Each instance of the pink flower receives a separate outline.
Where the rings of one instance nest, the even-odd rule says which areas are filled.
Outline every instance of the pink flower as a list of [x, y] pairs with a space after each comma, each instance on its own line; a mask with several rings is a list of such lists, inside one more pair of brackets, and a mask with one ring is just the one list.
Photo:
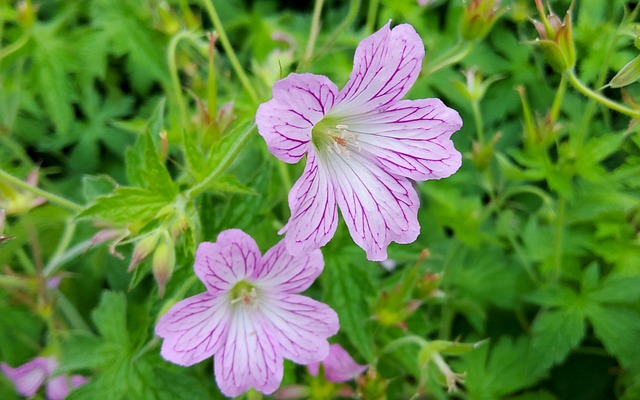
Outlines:
[[[331, 344], [328, 356], [324, 360], [320, 361], [323, 365], [326, 379], [335, 383], [340, 383], [348, 381], [354, 378], [365, 371], [369, 366], [357, 364], [353, 359], [340, 344]], [[317, 376], [320, 364], [320, 362], [311, 363], [307, 367], [311, 376]]]
[[447, 107], [438, 99], [401, 100], [418, 77], [424, 55], [424, 45], [411, 25], [403, 24], [391, 29], [388, 23], [377, 32], [362, 41], [356, 50], [353, 71], [345, 87], [341, 90], [325, 76], [309, 74], [292, 74], [273, 85], [273, 99], [261, 105], [257, 111], [256, 123], [271, 152], [285, 162], [296, 163], [306, 154], [306, 166], [302, 176], [294, 185], [289, 194], [291, 217], [281, 233], [286, 232], [286, 247], [293, 255], [301, 255], [326, 244], [334, 234], [337, 226], [339, 207], [354, 241], [365, 250], [369, 260], [381, 261], [387, 258], [386, 248], [390, 242], [409, 243], [417, 239], [420, 229], [417, 219], [419, 200], [410, 180], [424, 180], [448, 177], [461, 166], [461, 155], [453, 146], [449, 136], [461, 127], [462, 122], [457, 112]]
[[0, 363], [0, 368], [9, 380], [13, 382], [19, 394], [26, 397], [31, 397], [35, 395], [46, 380], [46, 392], [48, 400], [63, 400], [73, 388], [77, 387], [87, 382], [88, 378], [78, 375], [73, 375], [70, 378], [64, 375], [50, 376], [59, 365], [58, 361], [53, 357], [37, 357], [32, 360], [14, 369], [5, 363]]
[[167, 360], [185, 366], [193, 365], [213, 355], [216, 381], [220, 389], [226, 396], [234, 397], [252, 388], [267, 394], [274, 392], [280, 384], [283, 376], [283, 357], [304, 365], [324, 359], [330, 351], [327, 339], [339, 330], [338, 315], [327, 305], [297, 294], [308, 288], [322, 271], [324, 264], [321, 252], [316, 250], [303, 256], [293, 257], [286, 251], [284, 241], [279, 242], [262, 256], [254, 240], [241, 230], [233, 229], [220, 233], [216, 243], [204, 242], [197, 248], [194, 270], [208, 291], [178, 302], [160, 320], [155, 330], [157, 335], [164, 338], [160, 354]]

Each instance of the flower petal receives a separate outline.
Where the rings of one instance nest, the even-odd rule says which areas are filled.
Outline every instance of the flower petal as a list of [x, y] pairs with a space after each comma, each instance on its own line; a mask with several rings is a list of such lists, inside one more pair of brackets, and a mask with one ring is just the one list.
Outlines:
[[312, 251], [301, 256], [293, 256], [287, 251], [285, 241], [283, 240], [277, 244], [266, 252], [261, 263], [262, 268], [257, 274], [260, 281], [260, 288], [288, 293], [298, 293], [307, 289], [321, 273], [324, 267], [324, 262], [322, 254], [319, 249]]
[[46, 387], [47, 400], [64, 400], [70, 391], [69, 383], [67, 377], [64, 375], [59, 375], [52, 378], [47, 382]]
[[412, 26], [407, 24], [401, 24], [390, 30], [389, 22], [384, 27], [361, 42], [357, 47], [354, 58], [354, 66], [349, 80], [339, 94], [337, 103], [331, 111], [330, 115], [337, 118], [377, 109], [391, 104], [405, 95], [418, 77], [424, 56], [424, 46], [420, 37]]
[[385, 110], [344, 118], [343, 123], [353, 132], [357, 133], [357, 139], [362, 151], [369, 153], [369, 158], [375, 158], [381, 167], [392, 174], [404, 176], [417, 180], [438, 179], [447, 177], [457, 171], [461, 164], [461, 155], [455, 148], [449, 137], [462, 126], [462, 120], [456, 111], [447, 107], [438, 99], [401, 100]]
[[326, 76], [308, 74], [291, 74], [287, 77], [275, 83], [273, 87], [273, 99], [259, 106], [256, 116], [256, 121], [259, 133], [266, 141], [269, 151], [282, 160], [288, 163], [297, 163], [310, 148], [311, 132], [314, 125], [322, 119], [333, 106], [338, 89]]
[[[368, 365], [361, 365], [355, 362], [351, 356], [347, 352], [340, 344], [331, 344], [328, 355], [322, 362], [326, 379], [332, 382], [337, 383], [345, 382], [353, 379], [367, 369]], [[319, 368], [319, 362], [307, 365], [307, 367], [311, 375], [317, 376]]]
[[261, 312], [270, 322], [269, 334], [279, 343], [284, 357], [300, 364], [307, 364], [324, 359], [329, 351], [329, 345], [326, 339], [339, 331], [339, 321], [336, 312], [327, 305], [304, 296], [293, 294], [282, 294], [264, 300], [260, 308]]
[[272, 342], [271, 334], [265, 326], [255, 308], [239, 307], [234, 310], [234, 314], [230, 321], [227, 341], [220, 351], [214, 356], [214, 370], [217, 384], [224, 395], [234, 397], [252, 388], [266, 394], [273, 393], [280, 385], [283, 375], [283, 358], [277, 343]]
[[156, 334], [164, 339], [161, 350], [161, 355], [167, 360], [180, 365], [188, 366], [199, 362], [211, 356], [224, 346], [227, 335], [230, 312], [228, 305], [229, 299], [225, 296], [216, 297], [206, 292], [183, 300], [177, 303], [164, 315], [160, 319], [155, 329]]
[[219, 233], [216, 243], [204, 242], [199, 245], [196, 254], [194, 268], [196, 274], [205, 285], [208, 291], [213, 294], [228, 290], [238, 281], [247, 278], [251, 278], [254, 274], [256, 266], [261, 256], [260, 251], [254, 239], [239, 229], [231, 229]]
[[318, 163], [318, 159], [315, 151], [310, 151], [307, 157], [307, 162], [304, 172], [289, 192], [288, 199], [291, 212], [291, 216], [288, 223], [279, 233], [287, 232], [285, 239], [288, 252], [295, 256], [302, 256], [326, 244], [333, 236], [337, 227], [338, 219], [336, 197], [333, 186], [328, 177]]
[[417, 194], [411, 184], [406, 178], [390, 174], [378, 166], [363, 153], [353, 152], [349, 155], [328, 151], [323, 154], [323, 162], [335, 186], [337, 201], [346, 224], [355, 243], [365, 250], [368, 259], [374, 261], [384, 261], [387, 257], [386, 248], [391, 241], [399, 243], [409, 243], [415, 241], [420, 231], [417, 216], [419, 201]]
[[33, 397], [45, 380], [58, 365], [57, 361], [50, 357], [37, 357], [32, 360], [20, 366], [13, 368], [5, 363], [0, 363], [0, 368], [7, 377], [15, 386], [18, 393], [26, 397]]

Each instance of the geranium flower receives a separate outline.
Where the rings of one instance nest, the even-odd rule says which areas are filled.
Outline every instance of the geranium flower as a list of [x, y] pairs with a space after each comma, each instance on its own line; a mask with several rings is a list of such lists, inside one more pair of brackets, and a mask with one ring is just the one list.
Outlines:
[[310, 74], [292, 74], [273, 85], [273, 98], [259, 107], [256, 117], [257, 128], [273, 154], [285, 162], [296, 163], [306, 154], [306, 166], [302, 175], [292, 188], [288, 198], [292, 216], [280, 233], [286, 232], [287, 249], [295, 255], [303, 254], [326, 244], [334, 234], [337, 226], [339, 206], [353, 240], [365, 250], [369, 260], [381, 261], [387, 258], [386, 248], [390, 242], [409, 243], [417, 239], [420, 229], [417, 219], [419, 200], [410, 180], [440, 179], [452, 175], [461, 166], [461, 155], [453, 146], [449, 136], [461, 127], [462, 122], [457, 112], [447, 107], [439, 99], [401, 100], [418, 77], [424, 55], [424, 45], [411, 25], [403, 24], [391, 29], [389, 24], [361, 42], [355, 52], [353, 71], [345, 87], [341, 90], [325, 76]]
[[13, 368], [5, 363], [0, 363], [0, 368], [7, 377], [15, 386], [18, 393], [23, 396], [28, 397], [34, 396], [46, 380], [46, 394], [48, 400], [61, 400], [65, 399], [72, 389], [81, 385], [87, 382], [88, 378], [78, 375], [74, 375], [70, 377], [64, 375], [50, 376], [59, 365], [58, 360], [53, 357], [37, 357], [32, 360], [20, 366]]
[[326, 339], [339, 331], [338, 315], [327, 305], [297, 294], [307, 289], [322, 271], [324, 264], [321, 252], [316, 250], [303, 256], [294, 257], [287, 252], [282, 240], [262, 256], [254, 240], [241, 230], [233, 229], [220, 233], [216, 243], [204, 242], [197, 249], [194, 270], [208, 291], [178, 302], [160, 319], [155, 330], [156, 334], [164, 339], [160, 354], [167, 360], [186, 367], [213, 356], [216, 381], [222, 393], [233, 398], [251, 388], [267, 394], [274, 392], [280, 385], [283, 375], [283, 357], [304, 365], [324, 359], [329, 354], [329, 345]]

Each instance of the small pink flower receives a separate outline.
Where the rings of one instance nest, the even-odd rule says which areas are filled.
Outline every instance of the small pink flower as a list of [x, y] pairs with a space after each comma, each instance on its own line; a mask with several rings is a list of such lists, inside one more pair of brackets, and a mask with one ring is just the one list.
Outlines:
[[9, 380], [13, 382], [19, 394], [26, 397], [31, 397], [35, 395], [46, 380], [46, 392], [48, 400], [63, 400], [73, 388], [77, 387], [87, 382], [88, 378], [78, 375], [74, 375], [70, 377], [64, 375], [50, 376], [59, 365], [58, 361], [53, 357], [37, 357], [32, 360], [20, 366], [13, 368], [5, 363], [0, 363], [0, 368]]
[[208, 291], [178, 302], [160, 319], [155, 330], [156, 334], [164, 339], [160, 353], [165, 359], [180, 365], [189, 366], [213, 356], [216, 381], [223, 394], [234, 397], [252, 388], [269, 395], [280, 386], [283, 375], [283, 357], [304, 365], [324, 359], [329, 353], [329, 345], [326, 339], [339, 331], [338, 315], [327, 305], [297, 294], [307, 289], [322, 271], [324, 264], [321, 252], [317, 249], [303, 256], [293, 257], [285, 249], [284, 241], [279, 242], [262, 256], [255, 241], [241, 230], [231, 229], [220, 233], [216, 243], [205, 242], [200, 244], [196, 254], [194, 270]]
[[330, 347], [328, 356], [320, 362], [312, 363], [307, 366], [309, 373], [313, 376], [317, 376], [321, 362], [323, 365], [326, 379], [335, 383], [341, 383], [353, 379], [366, 370], [369, 366], [357, 364], [353, 359], [340, 344], [331, 344]]
[[387, 259], [387, 247], [390, 242], [410, 243], [416, 240], [420, 230], [417, 218], [419, 200], [411, 181], [446, 178], [461, 166], [461, 155], [455, 148], [449, 137], [463, 125], [457, 111], [447, 107], [438, 99], [402, 100], [418, 77], [424, 55], [424, 43], [411, 25], [403, 24], [391, 29], [388, 24], [360, 43], [355, 52], [354, 67], [348, 82], [341, 90], [325, 76], [310, 74], [292, 74], [273, 85], [273, 98], [259, 107], [256, 116], [258, 130], [275, 156], [288, 163], [296, 163], [306, 154], [306, 166], [302, 175], [292, 188], [288, 198], [292, 216], [280, 233], [286, 232], [286, 248], [294, 255], [301, 255], [325, 245], [334, 235], [338, 222], [338, 206], [355, 243], [364, 249], [369, 260], [380, 261]]

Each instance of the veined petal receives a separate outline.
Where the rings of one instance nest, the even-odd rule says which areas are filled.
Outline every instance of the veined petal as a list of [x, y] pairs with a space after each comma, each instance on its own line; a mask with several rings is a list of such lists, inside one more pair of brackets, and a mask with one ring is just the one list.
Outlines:
[[391, 104], [405, 95], [418, 77], [424, 56], [424, 46], [420, 37], [412, 26], [407, 24], [401, 24], [391, 30], [388, 22], [384, 27], [361, 42], [357, 47], [354, 58], [354, 66], [349, 80], [345, 86], [340, 92], [336, 104], [330, 113], [332, 117], [339, 118], [380, 108]]
[[461, 164], [461, 156], [450, 139], [451, 135], [462, 127], [462, 120], [456, 111], [447, 107], [439, 99], [401, 100], [387, 109], [345, 118], [342, 122], [355, 134], [363, 152], [368, 153], [367, 157], [374, 159], [385, 170], [393, 174], [404, 176], [417, 180], [438, 179], [447, 177], [457, 171]]
[[[325, 377], [330, 381], [336, 383], [345, 382], [354, 378], [366, 370], [369, 366], [357, 364], [344, 348], [339, 344], [331, 344], [328, 356], [322, 361], [324, 368]], [[320, 362], [308, 364], [307, 368], [312, 376], [317, 376], [319, 368]]]
[[263, 315], [270, 322], [269, 335], [278, 342], [284, 357], [300, 364], [307, 364], [324, 359], [328, 355], [329, 345], [326, 339], [339, 331], [339, 321], [336, 312], [325, 304], [304, 296], [293, 294], [284, 294], [271, 297], [264, 301], [260, 308]]
[[219, 233], [216, 243], [204, 242], [199, 245], [196, 254], [194, 268], [196, 274], [205, 285], [210, 293], [217, 293], [228, 290], [239, 280], [252, 277], [261, 256], [260, 251], [254, 239], [239, 229], [231, 229]]
[[273, 98], [269, 101], [260, 105], [257, 111], [256, 120], [259, 134], [265, 139], [270, 152], [280, 159], [288, 163], [296, 163], [309, 150], [312, 128], [333, 106], [339, 89], [326, 76], [308, 74], [291, 74], [287, 77], [275, 83], [273, 87]]
[[283, 375], [283, 358], [277, 343], [273, 342], [271, 334], [261, 321], [256, 309], [244, 307], [234, 308], [234, 314], [230, 321], [227, 341], [222, 349], [214, 356], [214, 370], [217, 384], [224, 395], [234, 397], [252, 388], [266, 394], [274, 392], [280, 385]]
[[205, 292], [178, 302], [164, 315], [160, 319], [155, 329], [156, 334], [164, 339], [161, 350], [161, 354], [165, 359], [180, 365], [189, 366], [210, 357], [224, 346], [227, 337], [228, 325], [231, 313], [228, 299], [225, 295], [217, 297]]
[[324, 261], [321, 251], [317, 249], [301, 256], [293, 256], [287, 251], [285, 241], [283, 240], [277, 244], [266, 252], [262, 260], [261, 268], [257, 275], [260, 282], [260, 287], [264, 289], [287, 293], [298, 293], [307, 289], [321, 273], [324, 267]]
[[374, 261], [384, 261], [387, 257], [386, 247], [392, 241], [399, 243], [409, 243], [415, 241], [420, 231], [417, 216], [419, 201], [417, 194], [411, 184], [406, 178], [388, 173], [366, 157], [364, 153], [351, 152], [349, 156], [326, 150], [323, 154], [324, 164], [335, 186], [337, 201], [346, 224], [355, 243], [365, 250], [368, 259]]
[[333, 236], [336, 230], [338, 219], [336, 198], [333, 185], [326, 174], [319, 165], [315, 151], [310, 151], [307, 157], [307, 162], [304, 172], [289, 192], [288, 199], [291, 212], [291, 216], [288, 223], [279, 233], [286, 232], [285, 242], [289, 253], [295, 256], [304, 255], [326, 244]]
[[15, 386], [18, 393], [24, 396], [29, 397], [34, 396], [45, 380], [58, 365], [57, 361], [50, 357], [37, 357], [32, 360], [20, 366], [13, 368], [5, 363], [0, 363], [0, 368], [7, 377]]

